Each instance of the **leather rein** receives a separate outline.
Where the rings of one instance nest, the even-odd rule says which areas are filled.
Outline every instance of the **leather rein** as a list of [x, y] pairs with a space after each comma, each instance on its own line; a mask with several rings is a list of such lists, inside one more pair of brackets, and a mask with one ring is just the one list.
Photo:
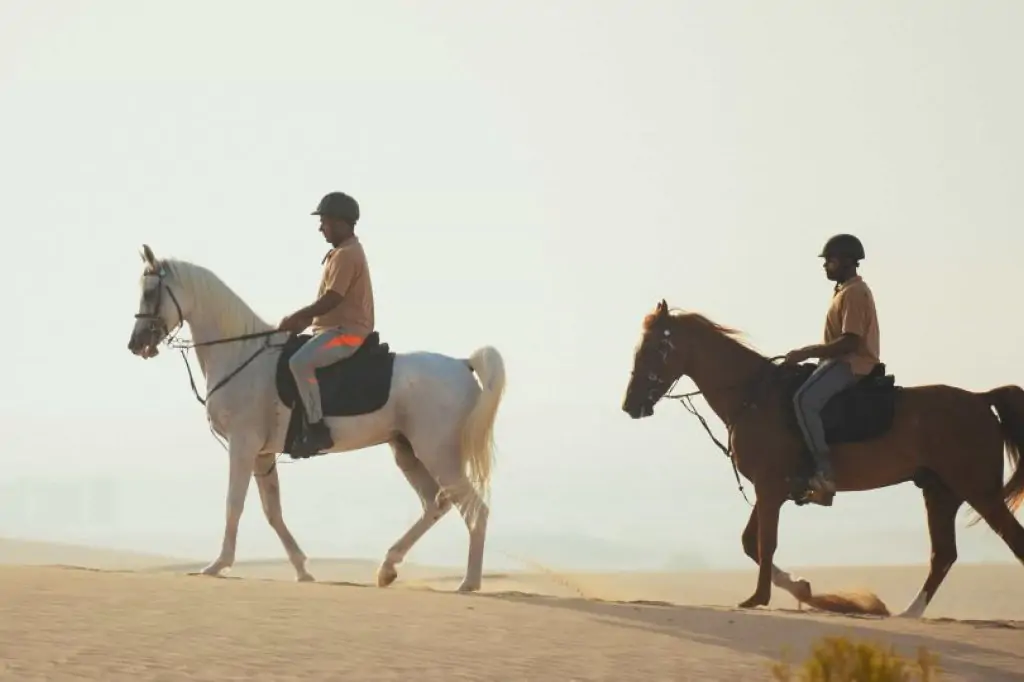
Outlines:
[[[177, 333], [182, 330], [185, 323], [181, 307], [172, 289], [165, 285], [166, 272], [162, 269], [155, 274], [158, 278], [157, 294], [152, 313], [138, 313], [133, 317], [150, 322], [150, 330], [154, 332], [166, 331], [163, 343], [169, 347], [179, 351], [186, 367], [191, 389], [198, 402], [205, 407], [211, 395], [221, 388], [238, 375], [261, 354], [271, 348], [282, 348], [285, 344], [275, 344], [270, 342], [270, 337], [276, 334], [287, 333], [277, 329], [215, 339], [210, 341], [198, 342], [177, 339]], [[230, 373], [207, 390], [206, 397], [200, 396], [187, 355], [189, 349], [239, 342], [263, 337], [267, 341]], [[167, 330], [166, 325], [159, 313], [162, 295], [165, 290], [177, 311], [178, 321], [172, 330]], [[207, 413], [208, 421], [211, 433], [227, 452], [227, 447], [213, 428], [212, 417]], [[276, 466], [276, 460], [262, 477], [270, 474]]]
[[[731, 437], [735, 422], [748, 409], [754, 406], [754, 400], [748, 398], [741, 406], [737, 414], [728, 420], [722, 419], [726, 426], [728, 446], [723, 444], [714, 434], [706, 420], [693, 404], [692, 397], [705, 394], [702, 389], [678, 394], [670, 393], [682, 377], [682, 375], [670, 383], [661, 399], [668, 399], [677, 401], [691, 414], [695, 416], [709, 437], [730, 462], [739, 491], [749, 506], [754, 506], [747, 497], [738, 469], [731, 443]], [[669, 353], [676, 349], [667, 330], [658, 343], [658, 351], [662, 360], [663, 368], [667, 368]], [[761, 386], [767, 378], [767, 372], [761, 371], [756, 377], [723, 387], [724, 390], [734, 390]], [[657, 373], [651, 370], [648, 374], [649, 381], [654, 384], [649, 391], [649, 396], [655, 392], [659, 386], [668, 382]], [[774, 356], [768, 359], [768, 369], [774, 369], [776, 361], [783, 360], [785, 356]]]

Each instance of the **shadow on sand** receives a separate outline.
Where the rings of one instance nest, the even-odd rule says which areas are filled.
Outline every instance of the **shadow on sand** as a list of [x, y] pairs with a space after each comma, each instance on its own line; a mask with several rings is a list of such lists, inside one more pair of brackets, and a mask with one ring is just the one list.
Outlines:
[[[617, 602], [577, 598], [559, 598], [519, 592], [483, 593], [473, 596], [549, 608], [567, 609], [583, 613], [617, 627], [634, 628], [778, 660], [787, 650], [795, 659], [802, 659], [815, 640], [827, 636], [841, 636], [893, 645], [903, 656], [914, 657], [919, 647], [925, 647], [940, 657], [940, 666], [944, 672], [981, 680], [1021, 680], [1021, 674], [1008, 671], [1006, 648], [990, 648], [957, 642], [955, 637], [931, 636], [925, 632], [930, 625], [939, 624], [1013, 631], [1004, 633], [1018, 639], [1024, 646], [1024, 624], [1004, 621], [954, 621], [950, 619], [935, 620], [899, 621], [904, 626], [910, 625], [917, 633], [895, 632], [883, 626], [894, 619], [871, 616], [851, 616], [782, 609], [761, 609], [749, 611], [719, 607], [682, 606], [668, 603], [636, 602]], [[1016, 657], [1011, 669], [1024, 669], [1024, 655]], [[1002, 658], [1004, 665], [995, 666], [995, 658]]]
[[[913, 658], [921, 646], [938, 655], [942, 672], [977, 680], [996, 682], [1024, 679], [1018, 671], [1024, 668], [1024, 622], [1010, 621], [957, 620], [948, 618], [906, 620], [889, 617], [835, 614], [816, 610], [776, 609], [743, 610], [721, 606], [685, 606], [668, 602], [644, 600], [614, 601], [583, 595], [579, 597], [559, 597], [521, 591], [504, 591], [459, 595], [470, 599], [492, 599], [543, 608], [568, 609], [598, 619], [610, 626], [638, 629], [775, 660], [788, 653], [795, 659], [802, 659], [816, 640], [829, 636], [842, 636], [894, 646], [901, 655]], [[995, 640], [991, 648], [958, 641], [954, 632], [928, 634], [929, 628], [945, 626], [993, 630], [993, 637], [1003, 640], [1001, 647]], [[443, 594], [455, 594], [440, 585], [458, 581], [460, 576], [443, 576], [424, 577], [396, 587], [400, 589], [432, 591]], [[485, 580], [501, 578], [507, 574], [486, 573]], [[1006, 644], [1011, 639], [1020, 642]], [[565, 586], [573, 588], [570, 580]]]
[[[795, 659], [802, 659], [816, 640], [826, 636], [842, 636], [895, 646], [903, 656], [914, 657], [921, 646], [938, 655], [943, 672], [971, 679], [995, 682], [1023, 679], [1018, 671], [1024, 668], [1024, 622], [939, 619], [906, 620], [873, 616], [856, 616], [790, 609], [758, 609], [748, 611], [721, 606], [685, 606], [659, 601], [612, 601], [591, 597], [558, 597], [519, 591], [488, 592], [460, 594], [436, 585], [459, 579], [443, 575], [415, 579], [385, 589], [394, 590], [426, 591], [471, 599], [491, 599], [548, 609], [566, 609], [585, 614], [613, 627], [632, 628], [776, 660], [787, 652]], [[930, 627], [942, 628], [951, 627], [992, 629], [991, 647], [957, 641], [955, 632], [927, 633]], [[306, 585], [348, 588], [377, 588], [373, 583], [323, 580]], [[158, 572], [192, 572], [198, 565], [162, 566]], [[269, 578], [223, 576], [219, 579], [255, 581], [273, 580]], [[487, 573], [485, 579], [506, 577], [501, 573]], [[895, 621], [902, 633], [885, 625]]]

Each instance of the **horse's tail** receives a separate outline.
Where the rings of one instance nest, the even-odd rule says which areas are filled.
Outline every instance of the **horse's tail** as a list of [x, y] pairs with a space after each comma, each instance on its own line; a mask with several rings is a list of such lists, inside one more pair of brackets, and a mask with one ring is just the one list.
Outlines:
[[[1024, 469], [1021, 465], [1021, 454], [1024, 449], [1024, 389], [1015, 385], [997, 387], [981, 395], [994, 408], [999, 419], [1005, 451], [1011, 470], [1011, 476], [1004, 485], [1002, 495], [1011, 513], [1015, 513], [1024, 501]], [[975, 513], [970, 525], [975, 525], [981, 518]]]
[[467, 360], [469, 366], [479, 379], [482, 391], [462, 427], [460, 448], [462, 462], [470, 482], [483, 501], [489, 499], [489, 487], [494, 458], [494, 445], [493, 430], [496, 414], [503, 396], [506, 380], [504, 360], [498, 350], [490, 346], [485, 346], [473, 352]]

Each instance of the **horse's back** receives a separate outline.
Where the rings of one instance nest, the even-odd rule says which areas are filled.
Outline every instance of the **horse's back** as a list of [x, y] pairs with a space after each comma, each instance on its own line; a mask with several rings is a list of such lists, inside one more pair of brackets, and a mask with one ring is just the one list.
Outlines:
[[894, 421], [888, 441], [900, 448], [916, 451], [926, 460], [942, 456], [950, 449], [974, 448], [1000, 444], [1001, 440], [999, 422], [984, 391], [978, 392], [953, 385], [937, 383], [902, 387], [895, 403]]
[[396, 390], [404, 383], [412, 382], [426, 386], [445, 385], [458, 389], [476, 383], [473, 371], [465, 358], [460, 358], [434, 351], [419, 350], [396, 353], [394, 366], [392, 390]]
[[971, 415], [977, 414], [978, 410], [985, 411], [989, 410], [990, 404], [985, 391], [977, 391], [950, 384], [935, 383], [906, 386], [901, 389], [903, 411], [918, 414], [934, 413], [937, 418], [950, 419], [950, 412]]

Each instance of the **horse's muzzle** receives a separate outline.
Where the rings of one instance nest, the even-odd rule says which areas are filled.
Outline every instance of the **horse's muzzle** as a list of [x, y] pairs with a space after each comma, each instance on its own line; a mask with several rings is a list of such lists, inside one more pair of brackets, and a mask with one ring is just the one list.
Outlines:
[[653, 405], [645, 401], [637, 403], [624, 403], [622, 407], [623, 411], [627, 413], [632, 419], [639, 419], [652, 416], [654, 412]]
[[157, 356], [159, 351], [156, 343], [153, 343], [151, 339], [142, 339], [143, 336], [153, 336], [150, 334], [138, 334], [133, 332], [127, 345], [128, 350], [134, 355], [147, 359]]

